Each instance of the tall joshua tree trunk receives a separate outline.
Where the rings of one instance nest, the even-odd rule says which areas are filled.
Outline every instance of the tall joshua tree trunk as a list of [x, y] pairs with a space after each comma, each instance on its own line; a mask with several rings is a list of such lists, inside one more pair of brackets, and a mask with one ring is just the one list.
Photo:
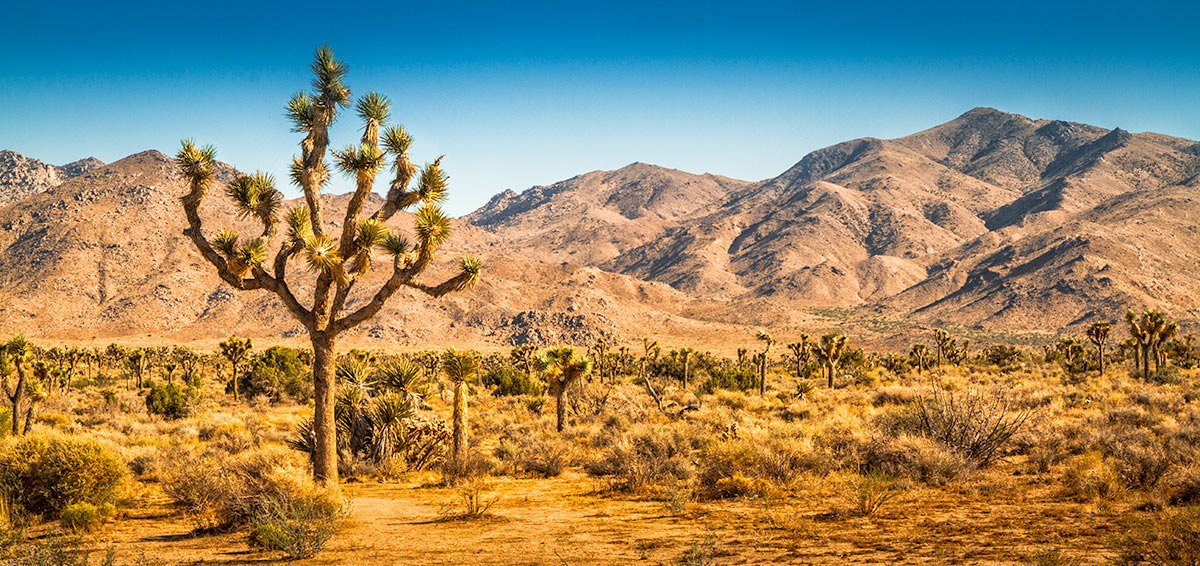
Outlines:
[[[314, 408], [313, 431], [326, 431], [335, 430], [335, 389], [334, 384], [336, 359], [334, 339], [324, 332], [313, 332], [309, 338], [313, 349]], [[337, 444], [335, 434], [314, 434], [313, 474], [316, 479], [337, 478], [338, 467]]]
[[[328, 485], [337, 485], [336, 430], [334, 424], [334, 349], [337, 336], [374, 317], [401, 286], [411, 288], [435, 298], [468, 288], [476, 282], [481, 268], [479, 260], [466, 256], [459, 261], [460, 273], [437, 285], [425, 285], [419, 277], [433, 261], [437, 248], [448, 239], [452, 225], [438, 205], [445, 200], [447, 178], [440, 168], [440, 158], [422, 168], [417, 188], [408, 189], [418, 170], [407, 157], [413, 138], [399, 125], [380, 130], [391, 115], [387, 98], [374, 92], [360, 98], [354, 108], [364, 124], [361, 142], [332, 153], [339, 169], [355, 180], [355, 188], [348, 202], [339, 234], [327, 234], [321, 191], [331, 176], [324, 160], [329, 152], [329, 130], [340, 110], [350, 105], [350, 89], [343, 83], [347, 69], [325, 45], [317, 50], [312, 66], [314, 92], [294, 95], [285, 108], [295, 131], [302, 135], [300, 156], [293, 159], [290, 178], [304, 193], [304, 203], [285, 214], [286, 232], [268, 272], [267, 255], [280, 233], [282, 197], [271, 174], [243, 175], [224, 187], [223, 193], [232, 199], [241, 218], [256, 219], [262, 226], [262, 234], [244, 239], [232, 229], [206, 236], [198, 209], [209, 189], [216, 185], [215, 149], [184, 140], [176, 160], [190, 191], [181, 198], [189, 226], [184, 232], [224, 282], [240, 290], [266, 290], [275, 293], [292, 316], [308, 331], [314, 352], [314, 478]], [[371, 297], [359, 297], [357, 309], [346, 313], [346, 306], [357, 282], [374, 267], [376, 247], [391, 257], [392, 275]], [[291, 258], [301, 258], [316, 276], [311, 307], [303, 305], [292, 292], [287, 270]], [[391, 157], [394, 175], [381, 207], [365, 218], [363, 210], [378, 174]], [[415, 243], [393, 232], [383, 224], [398, 212], [421, 203], [415, 215]]]

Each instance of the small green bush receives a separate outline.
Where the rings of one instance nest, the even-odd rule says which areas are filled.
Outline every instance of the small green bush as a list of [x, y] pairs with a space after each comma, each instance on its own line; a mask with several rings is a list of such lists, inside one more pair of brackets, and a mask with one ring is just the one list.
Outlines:
[[718, 389], [737, 391], [752, 391], [758, 388], [759, 379], [757, 374], [749, 369], [725, 368], [715, 367], [709, 370], [709, 378], [702, 388], [703, 393], [711, 394]]
[[[251, 362], [248, 370], [239, 376], [239, 391], [248, 397], [265, 396], [275, 401], [288, 400], [304, 403], [311, 399], [313, 390], [312, 373], [303, 360], [299, 350], [280, 346], [274, 346], [264, 351]], [[232, 381], [227, 387], [227, 392], [232, 394]]]
[[115, 506], [111, 503], [104, 503], [98, 506], [83, 502], [70, 505], [63, 511], [60, 521], [63, 528], [76, 533], [92, 532], [98, 529], [115, 511]]
[[345, 501], [321, 491], [315, 491], [298, 496], [267, 495], [263, 497], [260, 505], [252, 517], [251, 544], [264, 549], [282, 551], [291, 559], [311, 558], [321, 551], [336, 532], [349, 510], [349, 506]]
[[11, 439], [0, 445], [0, 492], [10, 493], [16, 504], [33, 513], [57, 515], [74, 503], [86, 502], [95, 505], [114, 503], [127, 473], [124, 463], [108, 449], [94, 440], [54, 435], [40, 435]]
[[541, 384], [522, 371], [507, 367], [499, 367], [488, 372], [482, 379], [482, 385], [491, 388], [493, 396], [519, 396], [524, 395], [535, 397], [541, 394]]
[[191, 412], [191, 397], [188, 392], [174, 384], [160, 385], [151, 382], [150, 389], [145, 398], [145, 403], [149, 413], [163, 417], [169, 420], [175, 420], [187, 417]]

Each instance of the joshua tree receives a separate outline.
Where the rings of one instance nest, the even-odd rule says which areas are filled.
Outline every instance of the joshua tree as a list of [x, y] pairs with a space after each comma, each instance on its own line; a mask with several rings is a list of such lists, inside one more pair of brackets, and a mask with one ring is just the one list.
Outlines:
[[1132, 311], [1127, 311], [1125, 318], [1130, 330], [1131, 337], [1137, 342], [1137, 356], [1141, 362], [1143, 379], [1148, 379], [1150, 372], [1150, 359], [1155, 361], [1155, 372], [1159, 372], [1163, 363], [1161, 345], [1172, 338], [1178, 331], [1178, 324], [1174, 322], [1168, 322], [1164, 314], [1158, 311], [1147, 310], [1139, 317]]
[[1087, 331], [1088, 338], [1097, 348], [1097, 354], [1100, 376], [1103, 377], [1105, 373], [1105, 346], [1111, 334], [1112, 326], [1110, 322], [1105, 321], [1101, 322], [1096, 322], [1090, 325]]
[[597, 339], [592, 348], [594, 353], [595, 367], [597, 377], [602, 384], [604, 381], [606, 364], [606, 360], [605, 356], [608, 348], [608, 344], [606, 339], [602, 337]]
[[539, 364], [549, 383], [549, 390], [556, 400], [556, 430], [561, 433], [564, 429], [565, 424], [566, 408], [565, 396], [570, 385], [591, 372], [593, 367], [593, 361], [589, 358], [580, 358], [573, 347], [563, 346], [547, 350], [539, 360]]
[[811, 346], [809, 343], [809, 335], [801, 333], [801, 342], [791, 343], [787, 345], [792, 352], [794, 361], [796, 365], [796, 375], [797, 379], [803, 378], [803, 369], [806, 366], [811, 355]]
[[537, 346], [531, 345], [521, 345], [513, 348], [510, 352], [509, 356], [514, 364], [521, 364], [525, 369], [526, 374], [532, 377], [534, 369], [534, 364], [537, 358]]
[[770, 348], [775, 344], [775, 339], [768, 333], [760, 329], [755, 336], [758, 340], [764, 342], [765, 346], [759, 358], [759, 391], [760, 395], [765, 395], [765, 389], [767, 362]]
[[924, 343], [918, 343], [913, 346], [910, 352], [910, 355], [915, 362], [918, 374], [921, 374], [922, 370], [928, 364], [929, 349]]
[[744, 366], [746, 362], [749, 351], [747, 348], [737, 348], [737, 361], [738, 369], [741, 370]]
[[232, 371], [232, 384], [234, 400], [239, 401], [238, 369], [242, 363], [247, 357], [249, 352], [253, 347], [252, 339], [242, 339], [232, 335], [230, 338], [224, 341], [219, 344], [222, 356], [231, 363]]
[[943, 365], [944, 360], [949, 350], [953, 349], [953, 341], [949, 336], [947, 332], [941, 329], [934, 328], [934, 334], [937, 356], [937, 367]]
[[[27, 362], [32, 352], [33, 346], [23, 335], [18, 335], [9, 340], [4, 346], [0, 355], [0, 378], [3, 382], [4, 390], [11, 407], [11, 431], [13, 436], [21, 435], [21, 431], [19, 422], [20, 409], [25, 400], [30, 382], [28, 374]], [[11, 376], [15, 373], [17, 377], [16, 384], [10, 383]]]
[[1065, 337], [1059, 339], [1054, 346], [1055, 350], [1062, 354], [1066, 362], [1066, 367], [1068, 372], [1074, 372], [1079, 359], [1084, 353], [1084, 348], [1077, 338], [1071, 337]]
[[[259, 173], [238, 178], [225, 188], [242, 216], [257, 219], [263, 226], [262, 235], [241, 242], [237, 234], [226, 229], [210, 238], [204, 234], [198, 208], [208, 189], [214, 184], [215, 150], [185, 140], [176, 160], [191, 188], [182, 200], [189, 224], [185, 233], [225, 282], [240, 290], [264, 289], [274, 293], [308, 332], [314, 353], [314, 478], [331, 485], [337, 484], [336, 429], [334, 419], [334, 349], [339, 335], [374, 317], [402, 286], [437, 297], [472, 286], [479, 276], [480, 261], [466, 256], [459, 261], [461, 273], [435, 286], [422, 282], [420, 276], [434, 259], [435, 251], [450, 236], [450, 222], [438, 206], [445, 198], [447, 177], [440, 168], [440, 158], [422, 169], [416, 189], [407, 188], [417, 171], [407, 155], [413, 138], [398, 124], [380, 132], [390, 115], [388, 99], [373, 92], [359, 99], [355, 109], [364, 123], [361, 145], [332, 152], [340, 169], [353, 176], [357, 184], [345, 211], [340, 237], [328, 234], [320, 192], [330, 176], [324, 160], [329, 147], [329, 130], [340, 110], [350, 104], [350, 91], [343, 81], [347, 66], [336, 60], [330, 47], [318, 48], [312, 66], [314, 92], [295, 94], [286, 106], [296, 132], [302, 134], [301, 155], [292, 162], [292, 181], [303, 189], [305, 203], [286, 213], [287, 233], [273, 261], [271, 274], [265, 267], [267, 253], [277, 235], [282, 197], [270, 175]], [[355, 311], [344, 312], [354, 286], [373, 266], [374, 248], [381, 247], [392, 259], [392, 275], [369, 300], [360, 301]], [[302, 258], [316, 275], [311, 309], [302, 305], [293, 292], [286, 276], [288, 261], [294, 257]], [[376, 177], [390, 156], [395, 174], [381, 208], [364, 219], [363, 209]], [[383, 225], [397, 212], [423, 202], [415, 217], [415, 246]]]
[[141, 389], [143, 382], [143, 377], [148, 361], [145, 349], [140, 348], [129, 352], [126, 361], [129, 372], [136, 380], [136, 388]]
[[457, 352], [452, 349], [445, 352], [443, 370], [446, 376], [454, 383], [452, 422], [452, 459], [456, 462], [460, 462], [466, 448], [467, 396], [467, 382], [477, 371], [479, 364], [479, 360], [471, 354]]
[[682, 380], [683, 384], [683, 388], [686, 392], [689, 386], [689, 380], [690, 360], [695, 351], [691, 348], [683, 348], [679, 351], [683, 364], [683, 376]]
[[821, 337], [820, 343], [816, 350], [817, 359], [823, 364], [827, 378], [829, 388], [833, 388], [836, 375], [837, 364], [839, 362], [847, 340], [847, 336], [830, 332]]

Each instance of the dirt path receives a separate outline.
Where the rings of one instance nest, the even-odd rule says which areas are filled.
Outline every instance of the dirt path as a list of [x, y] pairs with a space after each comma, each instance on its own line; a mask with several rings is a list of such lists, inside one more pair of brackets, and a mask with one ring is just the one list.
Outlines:
[[[595, 480], [571, 471], [557, 479], [494, 479], [489, 489], [499, 497], [486, 520], [442, 520], [441, 509], [457, 498], [455, 490], [414, 481], [398, 484], [350, 484], [345, 487], [354, 504], [344, 527], [317, 558], [293, 563], [308, 565], [361, 564], [448, 565], [466, 564], [499, 565], [676, 564], [693, 545], [710, 554], [718, 565], [767, 564], [1021, 564], [1033, 552], [1050, 548], [1063, 549], [1091, 564], [1103, 558], [1106, 540], [1120, 529], [1120, 514], [1055, 499], [1051, 493], [1008, 496], [1002, 491], [922, 490], [907, 493], [874, 517], [848, 517], [829, 512], [837, 505], [837, 493], [829, 487], [817, 487], [805, 494], [774, 502], [730, 501], [691, 504], [684, 516], [668, 514], [662, 502], [608, 494]], [[244, 533], [191, 536], [192, 525], [160, 496], [145, 495], [145, 505], [132, 510], [104, 533], [124, 556], [144, 555], [167, 563], [240, 565], [279, 563], [278, 555], [249, 550]]]

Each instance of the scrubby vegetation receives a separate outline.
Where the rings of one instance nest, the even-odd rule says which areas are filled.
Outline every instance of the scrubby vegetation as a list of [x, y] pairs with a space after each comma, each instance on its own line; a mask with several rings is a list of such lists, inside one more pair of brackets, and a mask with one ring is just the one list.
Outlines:
[[[1200, 504], [1200, 399], [1191, 341], [1153, 314], [1129, 317], [1126, 328], [1144, 335], [1124, 348], [1104, 346], [1121, 335], [1116, 325], [1087, 342], [1056, 339], [1040, 350], [997, 343], [973, 350], [946, 331], [930, 335], [934, 348], [913, 347], [904, 354], [869, 351], [838, 335], [816, 341], [803, 337], [764, 363], [770, 341], [748, 334], [746, 349], [730, 357], [693, 349], [662, 350], [650, 339], [635, 349], [610, 342], [581, 347], [515, 348], [509, 351], [348, 351], [337, 356], [334, 386], [339, 474], [348, 482], [405, 483], [446, 491], [433, 519], [441, 523], [480, 520], [485, 526], [512, 516], [506, 481], [586, 481], [588, 496], [653, 502], [671, 516], [708, 523], [723, 506], [759, 505], [766, 526], [806, 532], [819, 530], [820, 521], [849, 524], [861, 520], [904, 522], [925, 498], [988, 497], [989, 490], [1026, 490], [1037, 498], [1025, 504], [1111, 514], [1121, 535], [1106, 537], [1102, 555], [1124, 564], [1177, 564], [1196, 551], [1196, 505]], [[5, 412], [22, 417], [14, 435], [10, 421], [0, 442], [0, 529], [27, 555], [46, 528], [77, 537], [99, 537], [144, 501], [161, 498], [196, 537], [242, 533], [249, 548], [290, 558], [312, 557], [330, 542], [355, 506], [342, 487], [313, 483], [311, 411], [312, 353], [283, 347], [249, 350], [238, 367], [237, 398], [231, 384], [234, 368], [226, 355], [178, 348], [44, 349], [29, 340], [13, 339], [1, 359], [6, 393], [23, 381], [27, 394]], [[1077, 552], [1067, 545], [1022, 553], [1040, 560], [1074, 560]], [[66, 381], [54, 368], [72, 355], [81, 362]], [[823, 511], [802, 518], [784, 510], [802, 501]]]

